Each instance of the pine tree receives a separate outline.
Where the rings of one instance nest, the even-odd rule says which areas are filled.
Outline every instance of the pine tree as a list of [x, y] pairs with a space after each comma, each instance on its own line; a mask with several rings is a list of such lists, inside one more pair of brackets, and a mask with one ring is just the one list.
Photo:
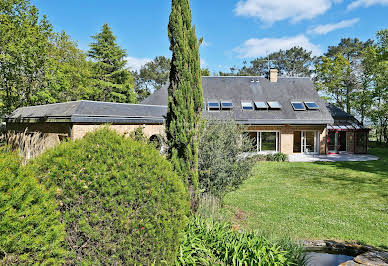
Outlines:
[[134, 83], [133, 77], [129, 70], [125, 68], [126, 62], [125, 57], [127, 56], [126, 51], [119, 46], [116, 42], [116, 38], [108, 24], [104, 24], [100, 33], [91, 37], [96, 41], [90, 44], [89, 56], [96, 62], [93, 66], [94, 84], [96, 90], [94, 100], [129, 103], [136, 102], [136, 96], [133, 91]]
[[196, 209], [197, 201], [198, 175], [198, 126], [203, 104], [199, 50], [200, 41], [197, 40], [195, 29], [191, 24], [192, 18], [190, 7], [189, 0], [172, 0], [172, 10], [170, 16], [168, 28], [168, 33], [170, 41], [170, 49], [172, 52], [172, 58], [170, 76], [170, 83], [168, 91], [168, 111], [166, 121], [166, 131], [169, 148], [169, 156], [173, 163], [176, 170], [180, 173], [187, 185], [191, 196], [192, 209]]

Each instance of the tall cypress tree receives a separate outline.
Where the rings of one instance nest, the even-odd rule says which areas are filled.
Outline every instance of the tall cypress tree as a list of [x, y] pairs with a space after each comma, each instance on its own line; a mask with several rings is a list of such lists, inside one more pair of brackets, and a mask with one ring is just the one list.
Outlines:
[[197, 40], [195, 29], [191, 24], [192, 18], [190, 7], [189, 0], [172, 0], [172, 8], [169, 20], [168, 32], [172, 54], [171, 68], [169, 80], [170, 82], [168, 92], [168, 111], [166, 121], [166, 131], [169, 148], [169, 156], [175, 168], [181, 175], [188, 186], [192, 201], [192, 208], [195, 209], [197, 204], [198, 172], [198, 126], [203, 104], [203, 100], [201, 82], [201, 74], [199, 50], [200, 41]]
[[132, 75], [129, 70], [125, 68], [126, 62], [125, 57], [127, 56], [126, 51], [119, 46], [116, 42], [116, 38], [108, 24], [104, 24], [100, 33], [91, 37], [96, 41], [90, 44], [89, 56], [94, 60], [93, 70], [95, 93], [94, 100], [128, 103], [136, 102], [136, 96], [133, 90], [134, 86], [134, 80]]

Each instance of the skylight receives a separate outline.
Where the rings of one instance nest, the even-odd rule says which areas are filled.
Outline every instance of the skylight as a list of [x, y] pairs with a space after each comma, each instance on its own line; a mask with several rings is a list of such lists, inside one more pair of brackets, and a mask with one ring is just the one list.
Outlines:
[[298, 111], [302, 111], [306, 110], [304, 104], [301, 102], [291, 102], [292, 105], [294, 110]]
[[253, 110], [253, 103], [249, 101], [242, 101], [241, 103], [243, 111], [244, 110]]
[[305, 106], [306, 104], [307, 109], [314, 110], [319, 109], [318, 105], [314, 102], [304, 102]]
[[221, 101], [221, 108], [224, 109], [232, 109], [233, 107], [233, 103], [230, 101]]
[[218, 110], [220, 109], [220, 105], [218, 101], [208, 101], [208, 109], [211, 110]]
[[256, 109], [268, 109], [268, 105], [264, 102], [256, 101], [254, 102]]
[[280, 109], [281, 107], [280, 103], [277, 101], [271, 101], [267, 102], [270, 108], [273, 109]]

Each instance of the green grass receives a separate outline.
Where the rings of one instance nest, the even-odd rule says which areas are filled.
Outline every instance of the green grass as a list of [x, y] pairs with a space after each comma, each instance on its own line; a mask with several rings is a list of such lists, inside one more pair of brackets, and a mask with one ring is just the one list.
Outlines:
[[289, 236], [294, 239], [327, 239], [355, 241], [388, 249], [388, 147], [371, 149], [370, 153], [381, 157], [379, 161], [359, 162], [313, 163], [297, 163], [259, 162], [255, 167], [253, 176], [244, 183], [237, 191], [227, 194], [225, 198], [225, 212], [233, 221], [247, 229], [253, 229], [277, 237]]

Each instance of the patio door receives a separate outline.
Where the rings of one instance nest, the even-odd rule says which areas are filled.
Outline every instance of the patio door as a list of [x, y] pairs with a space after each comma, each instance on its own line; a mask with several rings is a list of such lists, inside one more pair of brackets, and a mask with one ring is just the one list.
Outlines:
[[338, 153], [338, 132], [336, 131], [329, 131], [328, 136], [328, 153], [330, 154], [334, 154]]
[[317, 132], [315, 131], [302, 131], [302, 152], [308, 154], [317, 154]]

